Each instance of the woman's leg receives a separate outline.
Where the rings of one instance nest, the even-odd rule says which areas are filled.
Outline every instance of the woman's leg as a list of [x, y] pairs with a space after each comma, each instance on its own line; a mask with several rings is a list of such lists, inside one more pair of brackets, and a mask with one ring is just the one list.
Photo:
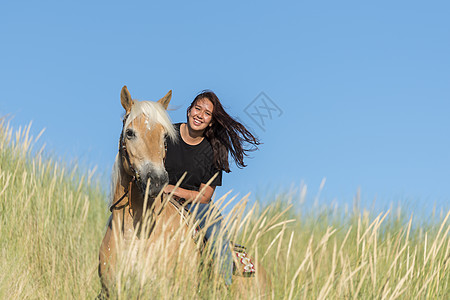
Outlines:
[[214, 220], [208, 220], [209, 215], [211, 207], [209, 203], [198, 203], [194, 204], [187, 204], [186, 208], [189, 212], [193, 213], [197, 210], [196, 216], [196, 220], [200, 220], [199, 227], [204, 229], [207, 222], [215, 222], [206, 229], [205, 236], [206, 240], [212, 243], [211, 248], [213, 251], [213, 258], [218, 256], [222, 259], [219, 262], [221, 266], [221, 272], [227, 285], [231, 285], [232, 281], [233, 263], [232, 252], [229, 245], [230, 241], [228, 240], [228, 236], [227, 232], [223, 232], [222, 237], [222, 246], [220, 250], [220, 253], [216, 253], [217, 249], [214, 248], [218, 236], [222, 229], [222, 215], [218, 214]]

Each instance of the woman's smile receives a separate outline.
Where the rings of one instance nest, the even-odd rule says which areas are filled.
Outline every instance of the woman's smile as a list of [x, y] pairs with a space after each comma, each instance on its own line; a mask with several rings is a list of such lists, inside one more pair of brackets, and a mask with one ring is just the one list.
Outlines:
[[202, 123], [204, 123], [196, 118], [194, 118], [194, 124], [199, 125]]

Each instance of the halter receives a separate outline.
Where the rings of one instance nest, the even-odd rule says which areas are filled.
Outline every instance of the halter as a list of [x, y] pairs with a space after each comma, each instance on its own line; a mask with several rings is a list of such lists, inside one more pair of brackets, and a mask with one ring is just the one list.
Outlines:
[[[119, 142], [119, 153], [123, 159], [124, 158], [125, 158], [127, 162], [129, 167], [133, 173], [134, 174], [132, 179], [130, 182], [129, 187], [125, 188], [125, 193], [115, 202], [111, 205], [109, 209], [111, 213], [115, 208], [117, 210], [122, 209], [129, 205], [130, 209], [130, 214], [132, 217], [131, 208], [131, 190], [133, 182], [137, 182], [136, 183], [140, 180], [140, 176], [131, 163], [129, 155], [124, 142], [123, 141], [123, 131], [128, 115], [126, 115], [123, 120], [123, 126]], [[122, 206], [118, 207], [116, 206], [129, 194], [127, 203]]]

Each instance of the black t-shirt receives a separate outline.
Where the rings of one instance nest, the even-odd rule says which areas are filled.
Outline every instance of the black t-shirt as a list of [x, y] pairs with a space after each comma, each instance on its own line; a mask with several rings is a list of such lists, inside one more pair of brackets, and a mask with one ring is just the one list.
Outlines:
[[213, 186], [221, 186], [222, 182], [222, 170], [219, 171], [214, 165], [213, 160], [213, 149], [206, 137], [197, 145], [190, 145], [184, 142], [180, 134], [180, 130], [181, 122], [173, 125], [177, 132], [177, 140], [174, 142], [167, 138], [167, 150], [165, 162], [165, 167], [169, 176], [169, 184], [175, 185], [184, 173], [187, 172], [186, 176], [180, 186], [181, 188], [198, 191], [202, 183], [206, 184], [212, 177], [215, 173], [219, 172], [218, 176], [213, 181], [210, 185]]

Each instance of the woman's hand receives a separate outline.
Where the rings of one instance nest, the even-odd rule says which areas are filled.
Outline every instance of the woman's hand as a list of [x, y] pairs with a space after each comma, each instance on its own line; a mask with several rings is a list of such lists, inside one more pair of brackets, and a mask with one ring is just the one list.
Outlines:
[[[185, 189], [178, 187], [175, 191], [175, 187], [176, 186], [168, 184], [164, 189], [164, 193], [169, 194], [173, 191], [174, 191], [173, 195], [173, 198], [176, 199], [183, 198], [190, 202], [197, 198], [199, 193], [198, 191], [194, 191]], [[201, 190], [205, 187], [204, 192], [202, 194], [197, 200], [196, 202], [203, 203], [209, 203], [214, 192], [215, 188], [215, 186], [207, 186], [206, 188], [204, 183], [202, 183], [200, 187], [200, 191]]]
[[172, 198], [176, 200], [182, 197], [179, 196], [179, 194], [180, 188], [177, 189], [176, 190], [174, 185], [170, 185], [169, 183], [164, 189], [164, 193], [169, 194], [173, 192]]
[[170, 185], [170, 184], [165, 187], [163, 192], [167, 194], [169, 194], [173, 191], [175, 186], [174, 185]]

